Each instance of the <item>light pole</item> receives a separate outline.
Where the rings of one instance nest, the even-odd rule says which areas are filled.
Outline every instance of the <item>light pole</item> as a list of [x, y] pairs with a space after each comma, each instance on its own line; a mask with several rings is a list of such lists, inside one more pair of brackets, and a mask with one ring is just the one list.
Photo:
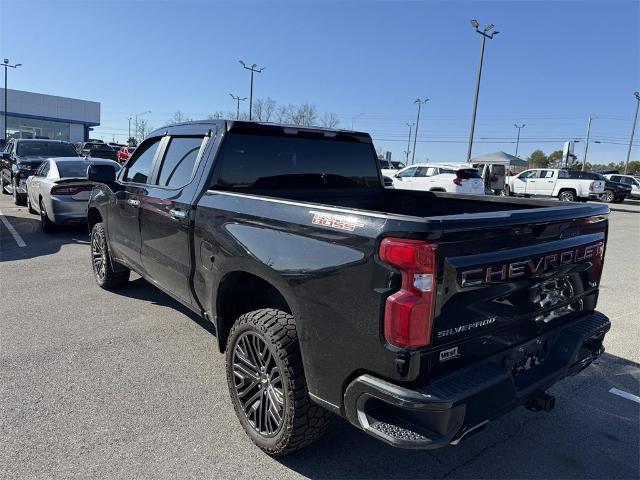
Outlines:
[[584, 152], [583, 156], [582, 171], [586, 171], [586, 165], [587, 157], [589, 142], [592, 119], [595, 118], [590, 115], [588, 121], [588, 126], [585, 144]]
[[624, 170], [624, 174], [627, 174], [628, 163], [629, 163], [634, 135], [638, 113], [640, 106], [640, 92], [636, 91], [634, 95], [636, 99], [636, 106], [633, 123], [632, 122], [632, 127], [627, 155]]
[[526, 126], [526, 124], [521, 124], [523, 125], [519, 126], [516, 124], [513, 125], [518, 129], [518, 131], [516, 145], [515, 155], [516, 159], [518, 156], [518, 152], [520, 136], [520, 130]]
[[131, 138], [131, 123], [132, 117], [127, 117], [128, 123], [128, 137], [127, 142], [128, 144]]
[[469, 142], [467, 156], [467, 162], [470, 162], [472, 151], [476, 118], [477, 109], [480, 86], [483, 63], [484, 52], [486, 39], [493, 39], [494, 36], [500, 32], [496, 31], [489, 33], [495, 28], [495, 24], [490, 24], [482, 30], [479, 29], [479, 23], [474, 18], [471, 22], [472, 27], [475, 28], [476, 32], [482, 36], [479, 65], [477, 75], [476, 87], [473, 110], [472, 117]]
[[409, 134], [407, 147], [406, 154], [406, 161], [408, 165], [409, 156], [410, 151], [411, 152], [410, 148], [410, 144], [412, 132], [412, 129], [415, 124], [416, 123], [406, 123], [406, 124], [409, 128]]
[[363, 115], [364, 115], [364, 113], [360, 113], [356, 115], [351, 117], [351, 130], [354, 130], [354, 121], [359, 118]]
[[246, 100], [247, 98], [248, 97], [244, 97], [242, 98], [238, 96], [236, 96], [231, 93], [228, 94], [237, 102], [237, 109], [236, 120], [239, 120], [239, 108], [240, 102]]
[[141, 113], [135, 115], [135, 137], [137, 142], [140, 143], [140, 142], [138, 139], [138, 117], [144, 115], [149, 114], [152, 112], [148, 110]]
[[418, 98], [413, 102], [418, 105], [417, 114], [417, 119], [415, 124], [414, 139], [413, 149], [412, 156], [412, 162], [410, 163], [414, 164], [415, 162], [416, 143], [417, 139], [419, 124], [420, 115], [421, 109], [421, 105], [424, 104], [430, 100], [428, 98], [422, 101]]
[[253, 119], [252, 118], [252, 107], [253, 85], [254, 73], [260, 73], [267, 67], [255, 68], [258, 66], [255, 63], [250, 66], [251, 67], [247, 66], [243, 60], [239, 60], [239, 62], [245, 69], [250, 70], [251, 74], [250, 81], [249, 114], [249, 120]]
[[4, 73], [4, 138], [5, 144], [7, 141], [7, 136], [8, 126], [7, 122], [8, 102], [7, 90], [8, 88], [8, 68], [16, 68], [23, 65], [19, 63], [11, 65], [9, 59], [5, 58], [2, 64], [5, 70]]

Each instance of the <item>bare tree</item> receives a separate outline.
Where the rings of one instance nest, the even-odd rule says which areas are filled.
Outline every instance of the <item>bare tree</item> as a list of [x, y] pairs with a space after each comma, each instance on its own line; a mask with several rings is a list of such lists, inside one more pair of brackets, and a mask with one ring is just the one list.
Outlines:
[[141, 141], [154, 129], [150, 126], [147, 119], [142, 118], [138, 122], [137, 130], [136, 134], [137, 138]]
[[291, 112], [296, 108], [291, 104], [286, 105], [281, 105], [276, 108], [275, 113], [275, 118], [276, 122], [281, 123], [291, 123]]
[[291, 123], [295, 125], [308, 126], [316, 125], [317, 115], [317, 111], [315, 106], [306, 102], [294, 108], [293, 114], [291, 118]]
[[328, 128], [334, 128], [338, 126], [340, 122], [338, 116], [334, 113], [325, 112], [321, 118], [320, 121], [322, 126]]
[[178, 110], [173, 113], [173, 116], [169, 119], [169, 123], [172, 124], [180, 123], [190, 121], [193, 119], [186, 117], [183, 112], [180, 110]]
[[253, 117], [257, 120], [266, 122], [270, 121], [276, 109], [276, 101], [269, 97], [265, 99], [258, 99], [254, 101], [253, 106]]
[[212, 120], [223, 119], [225, 115], [223, 111], [219, 110], [207, 115], [207, 119], [210, 120]]

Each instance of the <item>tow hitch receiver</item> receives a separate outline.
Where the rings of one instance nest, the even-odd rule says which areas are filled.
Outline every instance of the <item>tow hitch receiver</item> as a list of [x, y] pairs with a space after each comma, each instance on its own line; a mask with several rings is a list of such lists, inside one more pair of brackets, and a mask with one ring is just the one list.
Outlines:
[[544, 392], [538, 392], [527, 398], [526, 408], [532, 411], [536, 412], [543, 411], [549, 413], [555, 406], [555, 397]]

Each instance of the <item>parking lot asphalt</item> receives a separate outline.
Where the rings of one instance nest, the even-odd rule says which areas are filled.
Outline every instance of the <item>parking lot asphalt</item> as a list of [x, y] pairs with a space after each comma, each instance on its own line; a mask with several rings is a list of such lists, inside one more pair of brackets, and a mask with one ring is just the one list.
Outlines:
[[553, 387], [557, 407], [550, 414], [532, 413], [520, 407], [461, 444], [436, 451], [405, 451], [384, 445], [336, 417], [324, 438], [306, 449], [284, 458], [270, 458], [251, 444], [236, 419], [227, 390], [223, 358], [208, 325], [142, 279], [134, 276], [128, 288], [112, 293], [96, 287], [90, 267], [88, 237], [83, 227], [66, 228], [48, 236], [39, 231], [38, 216], [29, 215], [25, 207], [15, 207], [5, 194], [0, 199], [0, 426], [0, 478], [261, 478], [640, 478], [640, 403], [609, 392], [613, 388], [640, 397], [640, 254], [640, 202], [629, 201], [612, 207], [609, 239], [598, 307], [613, 320], [605, 344], [608, 352], [593, 366]]

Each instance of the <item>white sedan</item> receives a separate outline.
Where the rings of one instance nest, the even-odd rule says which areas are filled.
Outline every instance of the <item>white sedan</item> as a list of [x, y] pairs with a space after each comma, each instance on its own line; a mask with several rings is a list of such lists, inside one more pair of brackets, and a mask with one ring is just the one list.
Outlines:
[[475, 169], [466, 164], [457, 165], [453, 164], [416, 164], [404, 168], [397, 172], [393, 177], [393, 188], [402, 189], [477, 195], [485, 195], [485, 190], [482, 178]]

